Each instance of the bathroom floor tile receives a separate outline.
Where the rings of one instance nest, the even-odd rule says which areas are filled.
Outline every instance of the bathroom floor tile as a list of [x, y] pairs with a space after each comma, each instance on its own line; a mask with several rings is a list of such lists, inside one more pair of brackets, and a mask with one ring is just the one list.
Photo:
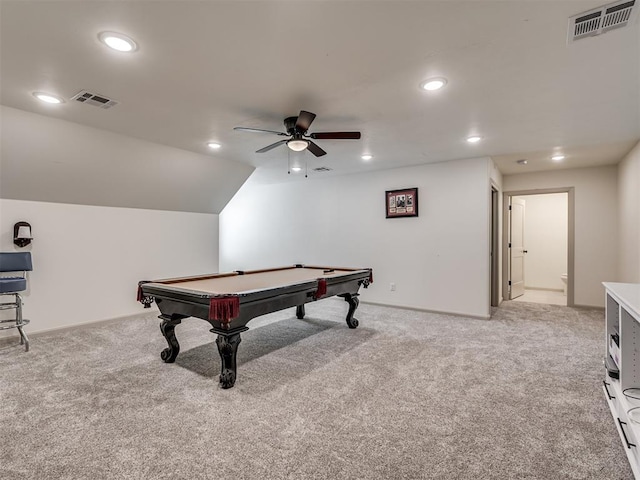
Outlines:
[[549, 304], [566, 306], [566, 298], [562, 291], [537, 290], [535, 289], [526, 289], [523, 295], [514, 299], [514, 301]]

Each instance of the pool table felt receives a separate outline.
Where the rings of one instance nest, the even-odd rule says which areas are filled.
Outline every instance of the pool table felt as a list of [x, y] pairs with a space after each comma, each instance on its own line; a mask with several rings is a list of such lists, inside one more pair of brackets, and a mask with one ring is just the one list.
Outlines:
[[173, 283], [169, 281], [159, 283], [186, 290], [201, 292], [216, 295], [228, 295], [245, 293], [257, 290], [262, 290], [288, 286], [315, 280], [321, 278], [330, 278], [353, 273], [355, 270], [346, 270], [334, 269], [329, 273], [324, 273], [323, 269], [303, 267], [268, 271], [256, 273], [248, 273], [244, 275], [233, 275], [183, 281]]

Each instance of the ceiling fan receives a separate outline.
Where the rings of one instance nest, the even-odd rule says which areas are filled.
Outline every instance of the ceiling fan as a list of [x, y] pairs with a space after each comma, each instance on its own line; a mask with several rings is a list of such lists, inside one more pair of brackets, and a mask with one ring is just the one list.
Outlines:
[[317, 157], [323, 156], [328, 153], [310, 139], [318, 140], [331, 139], [361, 139], [361, 132], [327, 132], [307, 134], [308, 128], [317, 116], [313, 113], [301, 110], [298, 116], [294, 116], [285, 118], [284, 122], [286, 133], [268, 130], [244, 127], [234, 127], [234, 130], [252, 132], [277, 134], [275, 135], [290, 137], [289, 139], [284, 139], [267, 146], [256, 151], [256, 153], [263, 153], [279, 146], [285, 144], [293, 151], [302, 151], [306, 149]]

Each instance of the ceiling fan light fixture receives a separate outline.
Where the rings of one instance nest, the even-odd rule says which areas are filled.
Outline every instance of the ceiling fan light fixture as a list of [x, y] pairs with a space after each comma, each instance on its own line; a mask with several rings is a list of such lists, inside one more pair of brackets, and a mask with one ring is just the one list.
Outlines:
[[295, 167], [291, 167], [291, 170], [295, 172], [299, 172], [303, 169], [302, 168], [298, 166], [293, 166]]
[[305, 150], [308, 146], [308, 141], [300, 139], [292, 139], [287, 142], [287, 146], [292, 150], [297, 152]]

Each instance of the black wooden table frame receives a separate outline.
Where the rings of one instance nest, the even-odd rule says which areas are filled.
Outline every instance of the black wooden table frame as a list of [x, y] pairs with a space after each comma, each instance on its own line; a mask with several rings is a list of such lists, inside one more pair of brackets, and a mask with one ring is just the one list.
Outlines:
[[[154, 300], [161, 313], [160, 329], [169, 346], [161, 352], [161, 359], [167, 363], [174, 363], [181, 349], [174, 330], [184, 318], [195, 317], [207, 321], [211, 326], [210, 332], [218, 334], [216, 342], [221, 360], [221, 373], [219, 379], [222, 388], [230, 388], [234, 386], [237, 374], [236, 356], [241, 339], [241, 333], [248, 330], [247, 323], [256, 317], [291, 307], [296, 307], [296, 318], [303, 319], [305, 315], [305, 304], [324, 298], [335, 296], [343, 297], [350, 307], [345, 320], [349, 328], [357, 328], [359, 323], [354, 314], [359, 304], [358, 293], [360, 286], [367, 287], [372, 280], [371, 269], [355, 270], [345, 275], [305, 281], [297, 284], [237, 294], [239, 302], [238, 316], [231, 318], [212, 318], [210, 305], [213, 295], [172, 285], [144, 281], [139, 283], [138, 299], [147, 309]], [[318, 281], [325, 282], [320, 289]], [[253, 272], [243, 272], [248, 275]]]

